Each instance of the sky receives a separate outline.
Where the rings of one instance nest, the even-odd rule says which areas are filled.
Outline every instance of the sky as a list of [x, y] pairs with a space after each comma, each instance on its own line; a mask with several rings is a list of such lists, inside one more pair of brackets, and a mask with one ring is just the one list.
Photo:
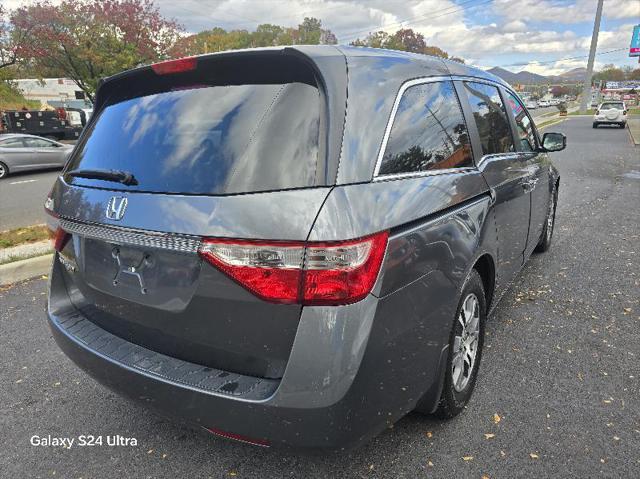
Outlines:
[[[196, 32], [218, 26], [227, 29], [254, 29], [258, 24], [267, 23], [296, 27], [306, 15], [321, 19], [324, 27], [334, 31], [340, 44], [347, 44], [358, 37], [363, 38], [370, 32], [382, 30], [392, 33], [401, 28], [411, 28], [423, 34], [427, 44], [438, 46], [450, 54], [464, 58], [468, 63], [482, 67], [500, 66], [515, 72], [525, 70], [542, 74], [558, 74], [573, 68], [586, 66], [597, 1], [593, 0], [154, 0], [162, 14], [175, 19], [189, 32]], [[640, 0], [605, 0], [596, 60], [596, 69], [608, 63], [638, 67], [638, 59], [628, 58], [628, 51], [633, 25], [640, 24]], [[18, 0], [1, 0], [9, 9], [25, 2]]]

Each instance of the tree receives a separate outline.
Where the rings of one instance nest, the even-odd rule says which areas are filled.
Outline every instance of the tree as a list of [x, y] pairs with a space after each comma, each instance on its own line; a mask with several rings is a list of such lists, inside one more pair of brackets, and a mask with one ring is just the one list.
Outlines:
[[436, 56], [459, 62], [464, 64], [464, 59], [457, 57], [450, 57], [447, 52], [436, 46], [432, 46], [426, 45], [423, 35], [411, 29], [401, 29], [392, 35], [382, 31], [378, 31], [370, 34], [364, 39], [357, 39], [350, 44], [353, 46], [391, 49]]
[[601, 70], [593, 75], [593, 82], [604, 81], [620, 81], [625, 80], [625, 72], [621, 69], [617, 67], [613, 64], [606, 64]]
[[18, 47], [18, 54], [36, 68], [59, 70], [67, 77], [72, 79], [92, 102], [100, 78], [140, 65], [166, 59], [171, 48], [179, 37], [182, 29], [175, 21], [164, 19], [151, 0], [64, 0], [55, 5], [46, 0], [39, 0], [34, 3], [23, 6], [13, 11], [10, 17], [14, 30], [30, 32]]
[[172, 49], [171, 54], [175, 56], [202, 54], [236, 49], [301, 44], [337, 44], [337, 38], [330, 30], [321, 28], [322, 24], [321, 20], [313, 18], [307, 18], [296, 28], [291, 28], [270, 24], [260, 24], [253, 33], [246, 30], [234, 30], [228, 31], [218, 27], [189, 36], [181, 38]]
[[311, 17], [305, 17], [302, 23], [299, 25], [297, 30], [298, 34], [297, 43], [302, 44], [310, 44], [314, 45], [319, 44], [337, 44], [337, 37], [329, 30], [322, 29], [322, 23], [319, 19]]

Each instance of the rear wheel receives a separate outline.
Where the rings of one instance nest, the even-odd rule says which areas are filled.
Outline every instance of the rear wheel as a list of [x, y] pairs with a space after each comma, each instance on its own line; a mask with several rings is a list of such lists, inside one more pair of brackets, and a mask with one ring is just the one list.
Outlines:
[[478, 273], [474, 268], [463, 286], [450, 337], [443, 389], [435, 415], [446, 420], [453, 417], [462, 411], [471, 397], [476, 381], [482, 353], [486, 312], [486, 300], [482, 281]]
[[555, 217], [557, 202], [557, 191], [554, 186], [551, 196], [549, 204], [547, 216], [541, 237], [538, 244], [535, 249], [536, 252], [545, 252], [549, 250], [555, 224]]
[[8, 175], [9, 171], [7, 166], [4, 163], [0, 162], [0, 179], [4, 178]]

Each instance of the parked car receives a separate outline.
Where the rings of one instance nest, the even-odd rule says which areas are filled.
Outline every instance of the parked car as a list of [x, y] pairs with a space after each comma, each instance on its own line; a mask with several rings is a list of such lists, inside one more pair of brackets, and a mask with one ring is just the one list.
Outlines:
[[606, 101], [599, 105], [593, 117], [593, 128], [596, 128], [601, 125], [617, 125], [623, 128], [626, 126], [627, 114], [627, 109], [625, 105], [622, 101]]
[[58, 168], [63, 167], [66, 162], [68, 157], [72, 150], [73, 146], [32, 135], [18, 134], [0, 134], [0, 180], [11, 173], [37, 169]]
[[538, 106], [538, 104], [534, 101], [533, 100], [525, 102], [525, 105], [528, 110], [532, 110], [537, 108]]
[[541, 108], [550, 106], [550, 105], [549, 101], [545, 100], [539, 100], [538, 102], [538, 106], [541, 107]]
[[546, 133], [541, 139], [522, 101], [506, 82], [479, 69], [433, 57], [386, 50], [328, 46], [299, 46], [204, 55], [142, 67], [107, 78], [98, 89], [94, 117], [45, 203], [56, 251], [50, 278], [47, 317], [56, 342], [69, 357], [99, 381], [126, 395], [225, 437], [259, 445], [340, 448], [362, 444], [413, 410], [449, 418], [461, 413], [472, 395], [481, 360], [486, 319], [533, 251], [546, 251], [551, 244], [560, 178], [547, 153], [563, 149], [567, 139], [560, 133]]

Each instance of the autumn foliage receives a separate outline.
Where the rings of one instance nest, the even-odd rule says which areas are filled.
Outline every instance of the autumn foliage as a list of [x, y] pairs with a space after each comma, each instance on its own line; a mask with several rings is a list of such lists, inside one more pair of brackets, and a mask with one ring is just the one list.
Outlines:
[[183, 30], [176, 22], [163, 18], [151, 0], [64, 0], [57, 5], [45, 0], [23, 6], [13, 11], [11, 17], [13, 32], [30, 31], [16, 47], [17, 55], [35, 66], [44, 69], [59, 71], [65, 76], [74, 80], [91, 100], [101, 78], [143, 64], [165, 59]]

